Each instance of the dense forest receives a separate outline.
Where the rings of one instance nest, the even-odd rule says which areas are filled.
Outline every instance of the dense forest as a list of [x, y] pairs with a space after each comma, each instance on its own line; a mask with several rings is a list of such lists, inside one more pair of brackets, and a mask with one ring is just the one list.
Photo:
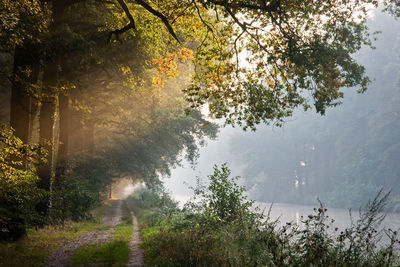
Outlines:
[[[277, 0], [269, 1], [225, 0], [110, 0], [0, 0], [0, 241], [0, 265], [12, 266], [43, 265], [51, 266], [88, 265], [112, 266], [135, 265], [140, 261], [139, 223], [143, 230], [145, 259], [149, 264], [166, 266], [205, 265], [326, 265], [335, 266], [336, 258], [343, 264], [396, 264], [397, 232], [389, 229], [390, 244], [382, 248], [378, 247], [376, 229], [387, 195], [378, 195], [356, 223], [336, 237], [331, 237], [327, 230], [325, 210], [321, 203], [317, 213], [304, 222], [307, 230], [301, 232], [296, 226], [279, 229], [262, 214], [251, 211], [252, 201], [248, 201], [225, 165], [209, 176], [210, 186], [196, 189], [203, 202], [190, 204], [180, 210], [165, 191], [159, 175], [169, 175], [172, 168], [185, 159], [194, 164], [206, 138], [216, 138], [219, 128], [214, 119], [245, 130], [256, 130], [261, 124], [283, 126], [299, 110], [311, 110], [321, 116], [339, 105], [348, 90], [364, 93], [373, 83], [365, 68], [353, 55], [363, 47], [371, 47], [374, 36], [367, 23], [369, 16], [378, 8], [395, 18], [400, 17], [400, 3], [395, 0], [332, 0]], [[390, 128], [393, 109], [386, 102], [376, 108], [380, 111], [361, 122], [357, 130], [365, 132], [370, 123], [376, 125], [367, 142], [359, 149], [349, 146], [357, 144], [351, 129], [333, 142], [340, 157], [337, 161], [329, 161], [333, 181], [337, 170], [348, 188], [359, 185], [357, 170], [372, 172], [371, 180], [382, 173], [370, 166], [368, 153], [382, 154], [380, 164], [395, 165], [396, 146], [382, 147], [375, 143], [393, 141], [397, 136]], [[125, 200], [112, 200], [112, 185], [123, 179], [129, 179], [134, 184], [144, 184], [146, 188]], [[384, 97], [397, 104], [392, 89], [395, 65], [384, 61], [385, 53], [375, 67], [386, 69], [385, 88], [371, 98]], [[318, 145], [307, 140], [301, 144], [303, 151], [316, 149], [333, 135], [332, 125], [320, 125], [323, 129]], [[304, 179], [317, 179], [319, 174], [308, 175], [299, 169], [296, 173], [301, 190], [312, 185], [323, 191], [324, 187]], [[361, 118], [368, 116], [355, 106], [349, 111]], [[302, 135], [298, 132], [295, 137], [278, 148], [280, 152]], [[384, 173], [385, 185], [391, 183], [396, 173]], [[274, 186], [277, 191], [290, 176], [284, 176]], [[282, 160], [292, 175], [294, 163]], [[312, 158], [302, 158], [304, 166], [312, 165]], [[369, 182], [359, 190], [375, 190]], [[191, 244], [182, 255], [181, 244]], [[253, 166], [254, 178], [259, 177], [259, 171]], [[254, 161], [262, 159], [264, 155], [256, 155]], [[161, 260], [152, 256], [155, 252], [161, 256]], [[375, 151], [368, 148], [379, 148], [385, 151]], [[275, 158], [278, 152], [268, 153]], [[134, 214], [138, 213], [139, 225]]]
[[369, 25], [372, 30], [381, 32], [374, 43], [376, 49], [364, 48], [355, 57], [366, 67], [366, 71], [373, 80], [367, 91], [362, 95], [350, 90], [345, 90], [345, 96], [340, 106], [327, 111], [326, 115], [321, 117], [310, 112], [296, 112], [292, 118], [288, 119], [284, 127], [263, 128], [250, 135], [237, 133], [231, 141], [231, 149], [236, 161], [246, 165], [242, 175], [252, 197], [261, 201], [315, 204], [318, 198], [327, 205], [335, 207], [358, 208], [362, 206], [382, 189], [391, 192], [390, 202], [387, 209], [398, 212], [400, 208], [400, 168], [399, 164], [400, 144], [399, 104], [400, 96], [400, 37], [392, 33], [400, 31], [400, 23], [381, 13], [376, 13], [370, 20]]

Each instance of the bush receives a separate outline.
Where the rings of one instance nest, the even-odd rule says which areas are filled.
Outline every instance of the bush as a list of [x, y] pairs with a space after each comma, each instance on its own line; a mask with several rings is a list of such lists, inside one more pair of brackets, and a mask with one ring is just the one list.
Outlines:
[[91, 191], [89, 186], [86, 181], [74, 181], [64, 180], [53, 194], [52, 217], [53, 222], [58, 222], [63, 223], [67, 220], [70, 219], [74, 221], [78, 221], [92, 218], [90, 211], [100, 203], [98, 193]]
[[15, 240], [24, 235], [28, 226], [36, 225], [42, 222], [44, 218], [36, 212], [35, 206], [49, 196], [45, 191], [37, 188], [36, 184], [39, 178], [36, 176], [33, 164], [42, 161], [45, 153], [39, 146], [32, 146], [25, 144], [18, 138], [13, 133], [4, 123], [0, 123], [0, 218], [0, 240], [11, 239]]
[[199, 188], [196, 191], [199, 196], [203, 199], [201, 207], [205, 214], [211, 221], [216, 220], [226, 222], [230, 222], [244, 216], [249, 216], [253, 214], [249, 209], [253, 205], [253, 201], [247, 201], [244, 195], [245, 188], [237, 185], [237, 181], [239, 177], [230, 178], [230, 171], [225, 163], [221, 167], [220, 171], [217, 166], [214, 166], [214, 173], [208, 176], [210, 183], [206, 190]]
[[63, 176], [58, 178], [53, 187], [52, 207], [52, 211], [51, 215], [53, 222], [58, 223], [71, 219], [77, 221], [87, 219], [91, 219], [90, 211], [101, 203], [104, 197], [108, 197], [108, 194], [101, 194], [107, 191], [112, 181], [113, 174], [110, 173], [109, 163], [104, 158], [91, 155], [79, 155], [70, 161]]
[[150, 188], [141, 188], [136, 190], [134, 194], [128, 197], [127, 202], [131, 209], [134, 210], [141, 223], [148, 227], [160, 224], [164, 220], [171, 219], [173, 213], [177, 212], [177, 203], [173, 200], [171, 198], [168, 193], [165, 192], [163, 188], [157, 187]]

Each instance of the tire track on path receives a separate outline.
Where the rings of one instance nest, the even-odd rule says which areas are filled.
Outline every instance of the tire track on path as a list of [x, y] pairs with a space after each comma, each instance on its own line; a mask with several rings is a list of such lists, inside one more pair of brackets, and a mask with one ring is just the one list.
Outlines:
[[137, 220], [136, 216], [132, 213], [133, 233], [132, 238], [130, 244], [130, 254], [129, 261], [127, 265], [127, 266], [132, 267], [141, 267], [145, 266], [144, 261], [144, 255], [142, 247], [141, 249], [141, 244], [142, 242], [140, 236], [140, 231]]

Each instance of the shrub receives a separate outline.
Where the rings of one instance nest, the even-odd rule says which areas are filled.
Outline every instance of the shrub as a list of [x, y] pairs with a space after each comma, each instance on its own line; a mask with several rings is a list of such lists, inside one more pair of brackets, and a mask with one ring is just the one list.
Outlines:
[[52, 208], [52, 220], [57, 223], [70, 219], [77, 221], [91, 218], [90, 211], [101, 203], [101, 201], [107, 194], [101, 194], [108, 190], [112, 180], [113, 175], [110, 172], [109, 164], [105, 158], [89, 155], [80, 155], [70, 160], [70, 161], [63, 176], [58, 178], [53, 187]]
[[45, 153], [39, 146], [32, 146], [25, 144], [18, 138], [14, 135], [12, 130], [3, 123], [0, 123], [0, 218], [0, 239], [17, 239], [26, 233], [26, 228], [31, 225], [35, 225], [43, 221], [44, 217], [36, 212], [35, 207], [49, 195], [43, 190], [37, 188], [36, 184], [38, 180], [32, 164], [42, 161]]
[[87, 181], [72, 180], [64, 180], [58, 185], [57, 190], [54, 191], [53, 196], [52, 214], [51, 214], [53, 222], [58, 222], [63, 223], [67, 220], [70, 219], [74, 221], [78, 221], [92, 218], [90, 211], [100, 203], [98, 193], [94, 192], [90, 189], [90, 185], [88, 185]]
[[202, 208], [207, 216], [209, 216], [211, 220], [215, 220], [227, 222], [230, 222], [244, 216], [248, 216], [252, 214], [250, 208], [254, 202], [250, 201], [247, 201], [244, 195], [245, 188], [240, 186], [236, 183], [239, 177], [230, 178], [230, 171], [225, 162], [221, 167], [220, 171], [215, 164], [213, 174], [208, 176], [210, 183], [206, 191], [202, 188], [198, 188], [196, 192], [198, 193], [203, 200], [201, 204]]

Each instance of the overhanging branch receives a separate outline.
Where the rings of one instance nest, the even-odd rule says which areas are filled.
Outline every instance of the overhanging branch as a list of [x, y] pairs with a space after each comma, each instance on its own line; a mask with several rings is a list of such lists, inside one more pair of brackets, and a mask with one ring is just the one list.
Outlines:
[[130, 21], [129, 24], [120, 29], [115, 30], [111, 32], [110, 31], [109, 42], [111, 39], [113, 34], [115, 34], [118, 40], [119, 33], [120, 34], [121, 34], [131, 29], [134, 29], [132, 30], [136, 31], [135, 21], [133, 17], [130, 12], [128, 7], [124, 1], [125, 0], [117, 0], [119, 4], [124, 11], [129, 21]]
[[207, 6], [210, 2], [211, 3], [216, 6], [220, 6], [225, 8], [234, 9], [243, 9], [260, 11], [271, 12], [277, 11], [280, 5], [281, 0], [276, 0], [269, 3], [268, 4], [264, 1], [259, 1], [259, 4], [253, 4], [252, 2], [248, 1], [236, 1], [228, 2], [230, 1], [212, 0], [208, 0], [206, 1], [202, 0], [201, 3]]
[[167, 18], [161, 13], [158, 11], [152, 8], [149, 4], [142, 0], [135, 0], [135, 2], [141, 6], [154, 15], [158, 17], [159, 17], [166, 27], [168, 31], [174, 38], [180, 45], [181, 43], [175, 33]]

